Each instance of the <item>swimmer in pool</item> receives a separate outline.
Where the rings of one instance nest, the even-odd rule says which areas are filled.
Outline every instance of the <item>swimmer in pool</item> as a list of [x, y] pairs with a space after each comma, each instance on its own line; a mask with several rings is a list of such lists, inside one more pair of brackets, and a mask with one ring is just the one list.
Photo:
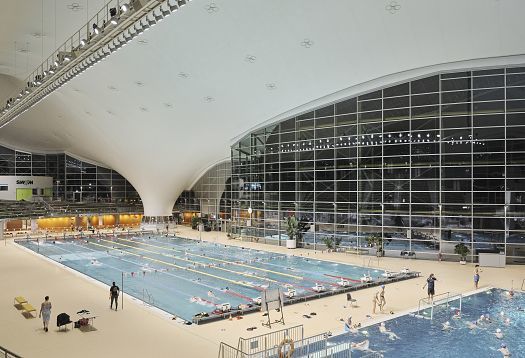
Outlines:
[[383, 322], [380, 323], [379, 329], [380, 333], [386, 334], [390, 340], [395, 340], [400, 338], [393, 332], [387, 329], [385, 323]]
[[506, 345], [507, 344], [502, 343], [500, 349], [498, 349], [502, 354], [503, 357], [510, 357], [511, 355], [510, 351], [509, 350]]
[[451, 329], [452, 329], [452, 328], [449, 321], [446, 321], [446, 322], [442, 324], [442, 329], [440, 330], [444, 331], [447, 331]]
[[458, 320], [456, 319], [461, 319], [461, 312], [460, 310], [456, 310], [456, 311], [453, 317], [451, 318]]
[[494, 334], [497, 339], [503, 339], [503, 334], [501, 330], [501, 329], [498, 328]]
[[356, 350], [365, 351], [369, 350], [369, 340], [364, 340], [364, 341], [357, 343], [352, 342], [351, 344], [351, 348]]
[[468, 322], [466, 323], [467, 327], [471, 330], [473, 330], [479, 327], [477, 325], [476, 322]]

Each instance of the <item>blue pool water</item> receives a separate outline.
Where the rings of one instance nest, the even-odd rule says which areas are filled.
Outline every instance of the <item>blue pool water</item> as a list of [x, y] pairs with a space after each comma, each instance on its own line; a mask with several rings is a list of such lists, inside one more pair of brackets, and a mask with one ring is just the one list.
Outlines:
[[339, 289], [337, 282], [343, 277], [352, 285], [357, 283], [365, 274], [375, 279], [381, 278], [384, 271], [350, 265], [317, 260], [312, 258], [278, 254], [251, 249], [172, 237], [156, 236], [108, 237], [40, 242], [23, 240], [18, 243], [51, 259], [109, 285], [114, 281], [121, 287], [121, 277], [124, 272], [124, 292], [189, 321], [197, 312], [211, 312], [220, 308], [223, 303], [229, 303], [233, 309], [241, 305], [253, 305], [256, 298], [261, 296], [261, 291], [269, 287], [273, 288], [280, 287], [286, 291], [290, 288], [296, 289], [296, 297], [311, 295], [315, 293], [313, 287], [321, 284], [327, 291]]
[[[506, 290], [492, 289], [487, 291], [464, 297], [462, 301], [462, 313], [460, 319], [452, 319], [459, 305], [459, 300], [452, 301], [448, 306], [444, 304], [435, 307], [434, 311], [433, 320], [428, 319], [430, 313], [428, 309], [420, 315], [428, 318], [418, 318], [413, 315], [407, 315], [385, 322], [386, 329], [392, 331], [398, 338], [379, 332], [379, 324], [363, 328], [356, 333], [348, 333], [331, 338], [334, 343], [347, 340], [358, 343], [369, 339], [369, 351], [352, 350], [352, 357], [365, 357], [373, 351], [382, 354], [378, 356], [402, 358], [407, 357], [413, 358], [426, 357], [482, 358], [487, 357], [503, 357], [502, 353], [498, 350], [502, 343], [506, 345], [513, 357], [525, 357], [525, 337], [523, 333], [525, 329], [525, 294], [516, 292], [513, 298], [509, 298]], [[488, 314], [491, 322], [478, 323], [477, 328], [469, 329], [468, 323]], [[494, 334], [499, 327], [504, 337], [500, 340]], [[450, 322], [451, 329], [443, 331], [443, 323]], [[508, 317], [509, 321], [505, 322]]]

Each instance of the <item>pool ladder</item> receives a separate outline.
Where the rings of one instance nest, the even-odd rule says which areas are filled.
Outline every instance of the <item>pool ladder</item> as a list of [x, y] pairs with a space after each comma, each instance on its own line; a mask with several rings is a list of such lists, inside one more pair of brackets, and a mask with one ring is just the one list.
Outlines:
[[[418, 308], [417, 312], [415, 316], [420, 317], [426, 318], [420, 315], [420, 311], [422, 310], [421, 306], [422, 302], [423, 302], [430, 306], [430, 320], [433, 320], [434, 307], [441, 304], [446, 304], [448, 307], [450, 300], [454, 300], [459, 298], [459, 311], [462, 312], [462, 294], [458, 294], [449, 292], [445, 292], [437, 295], [434, 295], [434, 300], [430, 303], [428, 303], [428, 298], [421, 298], [419, 301]], [[441, 299], [437, 300], [435, 298], [439, 296], [447, 296]], [[423, 308], [428, 308], [428, 306]]]
[[143, 302], [149, 305], [154, 305], [155, 303], [154, 297], [153, 296], [147, 289], [143, 289]]

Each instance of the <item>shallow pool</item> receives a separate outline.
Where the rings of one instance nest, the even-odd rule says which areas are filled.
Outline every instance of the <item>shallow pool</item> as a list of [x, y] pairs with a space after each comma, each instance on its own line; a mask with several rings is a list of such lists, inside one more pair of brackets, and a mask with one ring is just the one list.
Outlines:
[[[333, 342], [348, 340], [359, 343], [369, 340], [369, 350], [352, 350], [352, 357], [363, 357], [368, 356], [376, 352], [373, 356], [396, 357], [455, 357], [464, 358], [504, 357], [499, 350], [502, 344], [506, 345], [513, 357], [525, 357], [525, 337], [523, 333], [525, 329], [525, 294], [517, 292], [511, 299], [506, 290], [496, 289], [486, 291], [462, 298], [461, 318], [457, 319], [453, 318], [459, 307], [459, 299], [435, 307], [432, 321], [430, 318], [430, 310], [428, 309], [420, 313], [419, 317], [413, 314], [407, 315], [385, 322], [385, 328], [393, 333], [381, 333], [378, 324], [364, 328], [355, 333], [349, 333], [331, 338]], [[489, 314], [489, 319], [479, 323], [474, 327], [471, 323], [478, 320], [481, 316]], [[498, 328], [504, 336], [500, 340], [495, 334]], [[443, 331], [443, 324], [448, 321], [451, 327]]]

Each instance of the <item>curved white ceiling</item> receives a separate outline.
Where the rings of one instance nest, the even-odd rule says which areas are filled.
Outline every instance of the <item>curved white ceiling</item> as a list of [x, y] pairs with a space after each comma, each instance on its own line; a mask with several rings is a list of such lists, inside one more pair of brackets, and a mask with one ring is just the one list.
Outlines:
[[70, 82], [0, 131], [0, 142], [37, 151], [63, 150], [114, 168], [127, 178], [137, 189], [143, 201], [146, 215], [169, 215], [175, 200], [181, 191], [189, 186], [204, 169], [228, 156], [231, 138], [281, 113], [337, 91], [394, 73], [437, 64], [480, 58], [525, 54], [525, 2], [521, 0], [440, 0], [381, 1], [335, 0], [320, 1], [306, 0], [217, 0], [213, 2], [194, 0], [180, 11], [151, 29], [114, 54]]

